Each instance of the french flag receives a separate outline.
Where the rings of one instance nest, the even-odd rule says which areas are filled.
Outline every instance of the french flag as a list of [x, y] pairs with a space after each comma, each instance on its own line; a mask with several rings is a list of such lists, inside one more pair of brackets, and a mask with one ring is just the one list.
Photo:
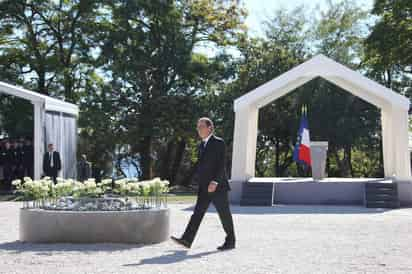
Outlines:
[[304, 108], [301, 119], [300, 124], [297, 141], [294, 149], [293, 156], [293, 160], [298, 163], [304, 164], [306, 167], [311, 166], [311, 159], [310, 140], [310, 136], [309, 132], [308, 121], [306, 113], [306, 108]]

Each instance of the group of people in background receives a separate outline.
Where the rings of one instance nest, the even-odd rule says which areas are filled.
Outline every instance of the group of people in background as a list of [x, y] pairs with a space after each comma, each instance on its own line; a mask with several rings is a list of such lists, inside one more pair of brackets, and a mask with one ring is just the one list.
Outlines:
[[[62, 167], [61, 158], [59, 152], [54, 150], [54, 145], [50, 143], [47, 148], [47, 152], [43, 155], [43, 175], [49, 177], [56, 183], [58, 175]], [[79, 161], [77, 163], [77, 180], [82, 181], [82, 182], [90, 178], [92, 174], [91, 169], [91, 163], [87, 161], [87, 158], [85, 154], [82, 154]]]
[[[34, 179], [34, 152], [33, 143], [30, 138], [24, 138], [8, 139], [0, 139], [0, 190], [7, 191], [12, 190], [12, 181], [16, 179], [23, 179], [25, 176]], [[60, 172], [62, 168], [62, 163], [60, 153], [54, 149], [54, 145], [50, 143], [47, 146], [47, 150], [43, 156], [42, 167], [43, 171], [42, 176], [48, 176], [56, 183]], [[92, 177], [91, 163], [87, 161], [86, 155], [82, 154], [77, 164], [77, 179], [80, 181], [84, 181]]]
[[11, 182], [15, 179], [22, 179], [27, 176], [33, 178], [34, 176], [34, 157], [33, 144], [31, 138], [18, 138], [14, 139], [0, 139], [0, 189], [5, 190], [11, 190]]

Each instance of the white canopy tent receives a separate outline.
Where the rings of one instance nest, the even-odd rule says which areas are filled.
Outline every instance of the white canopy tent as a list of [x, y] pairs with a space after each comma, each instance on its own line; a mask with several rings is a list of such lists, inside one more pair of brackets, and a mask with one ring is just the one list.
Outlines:
[[[255, 175], [255, 164], [259, 109], [317, 77], [321, 77], [333, 83], [360, 98], [376, 106], [381, 110], [384, 168], [385, 177], [395, 177], [401, 180], [409, 180], [411, 175], [410, 158], [408, 147], [408, 112], [410, 103], [409, 99], [365, 77], [359, 73], [348, 68], [322, 55], [317, 55], [311, 59], [244, 95], [238, 98], [234, 102], [235, 120], [231, 178], [232, 182], [244, 182]], [[234, 186], [236, 192], [241, 191], [241, 186]]]
[[62, 163], [62, 171], [60, 175], [65, 178], [75, 178], [76, 174], [76, 159], [77, 137], [77, 119], [79, 111], [78, 107], [75, 105], [16, 86], [2, 82], [0, 82], [0, 93], [9, 95], [28, 100], [33, 104], [34, 110], [34, 134], [33, 138], [34, 152], [34, 176], [37, 180], [42, 174], [42, 157], [47, 144], [52, 142], [55, 146], [56, 150], [60, 152]]

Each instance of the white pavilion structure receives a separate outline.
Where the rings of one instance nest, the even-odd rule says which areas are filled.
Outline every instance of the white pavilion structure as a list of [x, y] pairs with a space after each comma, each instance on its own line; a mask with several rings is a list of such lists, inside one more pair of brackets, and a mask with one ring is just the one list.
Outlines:
[[62, 163], [62, 169], [59, 175], [64, 178], [76, 178], [76, 165], [77, 131], [77, 119], [79, 112], [79, 106], [60, 100], [10, 84], [4, 82], [0, 82], [0, 93], [6, 94], [30, 101], [34, 109], [34, 132], [33, 136], [34, 156], [34, 175], [35, 179], [39, 179], [42, 174], [42, 164], [43, 154], [46, 150], [46, 144], [53, 143], [56, 150], [60, 152]]
[[284, 73], [276, 78], [258, 87], [234, 101], [235, 120], [231, 177], [231, 202], [239, 202], [242, 189], [242, 184], [255, 176], [256, 145], [257, 139], [259, 109], [294, 90], [309, 81], [317, 77], [321, 77], [327, 80], [380, 109], [381, 113], [384, 165], [385, 178], [396, 178], [396, 180], [407, 181], [411, 179], [411, 171], [409, 147], [409, 119], [408, 112], [410, 105], [409, 99], [394, 91], [330, 59], [323, 55], [318, 55]]

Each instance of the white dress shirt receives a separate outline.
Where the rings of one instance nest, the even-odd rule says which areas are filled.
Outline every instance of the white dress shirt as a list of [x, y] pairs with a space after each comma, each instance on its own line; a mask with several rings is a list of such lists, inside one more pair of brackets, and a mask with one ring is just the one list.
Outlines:
[[49, 152], [50, 162], [50, 167], [53, 167], [54, 166], [53, 155], [53, 151], [51, 152]]
[[203, 146], [206, 147], [208, 141], [213, 134], [212, 132], [211, 134], [210, 134], [205, 138], [201, 140], [206, 143], [203, 144], [205, 145]]

